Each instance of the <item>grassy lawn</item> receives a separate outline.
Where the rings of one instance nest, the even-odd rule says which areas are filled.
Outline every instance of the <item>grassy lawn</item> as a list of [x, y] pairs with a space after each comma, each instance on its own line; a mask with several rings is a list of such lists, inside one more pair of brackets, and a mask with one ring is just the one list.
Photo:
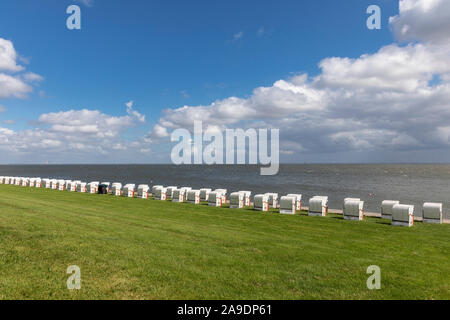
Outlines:
[[[295, 216], [258, 212], [248, 209], [213, 208], [206, 206], [117, 197], [106, 195], [93, 195], [5, 185], [0, 185], [0, 299], [450, 299], [450, 225], [434, 225], [418, 223], [412, 228], [390, 226], [389, 221], [369, 217], [364, 222], [344, 221], [341, 216], [309, 217], [303, 212]], [[68, 291], [66, 270], [69, 265], [77, 265], [81, 268], [82, 290]], [[368, 265], [378, 265], [381, 269], [381, 290], [368, 290], [366, 285]]]

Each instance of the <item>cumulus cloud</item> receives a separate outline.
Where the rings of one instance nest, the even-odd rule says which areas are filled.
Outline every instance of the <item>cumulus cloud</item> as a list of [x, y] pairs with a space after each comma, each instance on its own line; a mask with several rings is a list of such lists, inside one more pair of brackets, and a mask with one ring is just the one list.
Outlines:
[[139, 122], [144, 123], [145, 121], [145, 115], [140, 114], [139, 112], [133, 109], [134, 103], [134, 101], [130, 101], [126, 103], [127, 110], [127, 114], [132, 117], [138, 120]]
[[33, 89], [29, 83], [35, 83], [43, 80], [42, 76], [32, 72], [22, 73], [25, 69], [25, 68], [17, 63], [20, 58], [16, 51], [12, 42], [6, 39], [0, 38], [0, 98], [25, 98]]
[[15, 72], [21, 71], [25, 68], [17, 64], [18, 55], [17, 54], [14, 48], [13, 43], [9, 40], [4, 39], [0, 38], [0, 70], [4, 71], [8, 71]]
[[40, 82], [44, 80], [45, 79], [41, 76], [35, 73], [31, 72], [28, 72], [23, 75], [23, 79], [28, 82]]
[[450, 1], [446, 0], [400, 0], [399, 5], [399, 15], [390, 18], [390, 23], [393, 28], [394, 33], [397, 39], [401, 41], [422, 41], [432, 43], [448, 43], [450, 39]]
[[145, 117], [135, 110], [130, 107], [127, 107], [127, 111], [128, 115], [119, 117], [117, 117], [105, 114], [97, 110], [89, 110], [85, 109], [81, 110], [75, 110], [63, 111], [55, 113], [50, 113], [41, 115], [38, 120], [39, 124], [48, 127], [47, 131], [49, 132], [69, 134], [77, 134], [77, 136], [86, 135], [96, 138], [117, 137], [125, 130], [141, 123], [145, 122]]
[[124, 150], [135, 155], [142, 153], [141, 149], [146, 149], [148, 154], [149, 144], [142, 139], [128, 140], [124, 139], [122, 135], [126, 131], [141, 124], [145, 121], [144, 116], [131, 107], [127, 108], [127, 114], [122, 116], [114, 116], [103, 113], [97, 110], [82, 109], [43, 114], [38, 118], [35, 129], [22, 130], [18, 131], [0, 127], [0, 152], [7, 154], [11, 157], [19, 156], [25, 159], [33, 154], [33, 160], [41, 158], [46, 160], [50, 157], [54, 159], [60, 157], [61, 161], [66, 161], [75, 157], [79, 157], [79, 161], [85, 159], [91, 159], [97, 155], [114, 155], [119, 158]]
[[24, 98], [27, 94], [33, 90], [32, 87], [20, 79], [20, 78], [9, 75], [8, 74], [0, 73], [0, 98], [12, 98], [10, 97], [19, 98]]
[[[395, 33], [406, 25], [410, 28], [399, 40], [422, 40], [404, 45], [394, 43], [383, 47], [373, 54], [364, 54], [357, 58], [335, 57], [327, 58], [319, 62], [320, 72], [316, 77], [304, 74], [276, 81], [272, 86], [256, 88], [248, 99], [231, 97], [213, 102], [209, 105], [189, 106], [165, 110], [162, 117], [152, 132], [168, 132], [177, 128], [191, 129], [195, 120], [202, 120], [204, 124], [216, 126], [222, 129], [233, 127], [259, 127], [280, 128], [282, 154], [365, 151], [382, 152], [389, 150], [393, 151], [437, 149], [447, 150], [450, 146], [450, 73], [450, 44], [442, 41], [448, 34], [450, 19], [444, 22], [440, 17], [447, 17], [450, 13], [449, 1], [402, 0], [400, 4], [400, 14], [390, 20]], [[442, 23], [435, 23], [434, 18]]]

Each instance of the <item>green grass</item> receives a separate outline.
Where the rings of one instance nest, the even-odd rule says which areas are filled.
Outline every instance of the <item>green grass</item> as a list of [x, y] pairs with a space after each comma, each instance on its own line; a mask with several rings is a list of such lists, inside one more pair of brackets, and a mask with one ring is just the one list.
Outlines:
[[[258, 212], [248, 209], [211, 208], [207, 206], [118, 197], [107, 195], [93, 195], [4, 185], [0, 185], [0, 299], [450, 299], [450, 225], [434, 225], [418, 223], [412, 228], [392, 227], [387, 220], [369, 218], [362, 222], [344, 221], [341, 216], [309, 217], [304, 213], [294, 216]], [[68, 291], [66, 270], [69, 265], [77, 265], [81, 268], [82, 290]], [[381, 290], [368, 290], [366, 285], [368, 265], [378, 265], [381, 269]]]

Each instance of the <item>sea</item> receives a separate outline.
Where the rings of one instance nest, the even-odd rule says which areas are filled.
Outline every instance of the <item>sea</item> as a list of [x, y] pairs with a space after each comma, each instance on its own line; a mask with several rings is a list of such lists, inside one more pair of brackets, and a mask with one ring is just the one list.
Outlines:
[[443, 202], [444, 219], [450, 219], [450, 164], [282, 164], [277, 175], [271, 176], [260, 176], [260, 167], [256, 165], [148, 165], [126, 164], [116, 165], [106, 164], [104, 165], [0, 165], [0, 175], [78, 180], [85, 182], [95, 181], [106, 182], [114, 182], [155, 185], [199, 188], [223, 188], [228, 190], [228, 194], [234, 191], [247, 190], [252, 191], [252, 195], [261, 193], [274, 192], [281, 196], [290, 193], [302, 194], [303, 203], [307, 204], [307, 199], [315, 195], [328, 196], [330, 209], [341, 209], [344, 197], [361, 198], [365, 202], [364, 206], [365, 212], [379, 212], [382, 200], [398, 200], [402, 203], [415, 205], [415, 216], [422, 216], [422, 203], [427, 202]]

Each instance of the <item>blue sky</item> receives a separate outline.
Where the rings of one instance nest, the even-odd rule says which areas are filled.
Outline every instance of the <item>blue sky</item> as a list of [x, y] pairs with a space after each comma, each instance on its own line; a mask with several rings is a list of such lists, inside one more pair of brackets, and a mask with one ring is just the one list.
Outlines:
[[[125, 101], [134, 100], [138, 109], [148, 116], [149, 125], [157, 120], [161, 109], [189, 105], [208, 104], [215, 100], [232, 96], [247, 97], [255, 87], [270, 85], [275, 81], [295, 73], [306, 72], [313, 74], [318, 72], [317, 62], [328, 56], [343, 56], [356, 57], [365, 52], [370, 53], [393, 40], [387, 26], [387, 18], [398, 11], [396, 1], [378, 1], [383, 7], [383, 29], [372, 32], [365, 27], [366, 9], [373, 1], [199, 1], [126, 1], [93, 0], [91, 7], [72, 1], [50, 0], [34, 1], [2, 1], [0, 13], [0, 36], [14, 42], [16, 50], [30, 61], [29, 68], [46, 78], [26, 100], [7, 100], [1, 103], [11, 112], [7, 116], [17, 121], [16, 128], [25, 128], [29, 120], [36, 119], [40, 114], [69, 108], [94, 108], [113, 114], [122, 114]], [[80, 5], [82, 12], [82, 31], [67, 30], [65, 24], [67, 6], [74, 3]], [[39, 91], [45, 92], [45, 99], [39, 95]], [[233, 38], [241, 33], [242, 39]]]
[[[97, 110], [112, 117], [126, 116], [125, 102], [133, 101], [133, 109], [145, 116], [145, 120], [120, 130], [120, 138], [126, 141], [133, 141], [151, 132], [155, 124], [167, 123], [163, 109], [175, 110], [184, 106], [208, 106], [215, 101], [224, 101], [231, 96], [250, 100], [256, 88], [270, 87], [279, 80], [286, 80], [305, 73], [311, 80], [323, 72], [319, 65], [324, 59], [335, 57], [358, 59], [364, 54], [376, 56], [381, 48], [394, 44], [400, 48], [407, 46], [409, 42], [400, 42], [388, 18], [399, 15], [399, 0], [375, 0], [257, 1], [188, 1], [48, 0], [15, 0], [0, 2], [0, 38], [11, 41], [18, 55], [17, 61], [26, 71], [36, 73], [43, 78], [30, 84], [33, 90], [20, 98], [11, 96], [0, 98], [0, 104], [6, 112], [0, 112], [0, 126], [18, 133], [27, 130], [46, 129], [55, 124], [39, 120], [42, 115], [73, 110]], [[382, 30], [368, 30], [366, 26], [366, 8], [372, 4], [378, 4], [382, 11]], [[81, 7], [82, 30], [67, 30], [66, 25], [66, 8], [73, 3]], [[323, 157], [292, 157], [285, 161], [323, 161]], [[26, 154], [22, 153], [10, 161], [21, 161]], [[86, 154], [80, 154], [79, 159], [92, 159]], [[348, 152], [339, 148], [330, 152]], [[440, 79], [433, 70], [427, 72]], [[413, 39], [414, 44], [425, 39]], [[378, 152], [375, 147], [366, 152]], [[151, 150], [161, 148], [152, 144]], [[403, 0], [407, 2], [424, 0]]]

